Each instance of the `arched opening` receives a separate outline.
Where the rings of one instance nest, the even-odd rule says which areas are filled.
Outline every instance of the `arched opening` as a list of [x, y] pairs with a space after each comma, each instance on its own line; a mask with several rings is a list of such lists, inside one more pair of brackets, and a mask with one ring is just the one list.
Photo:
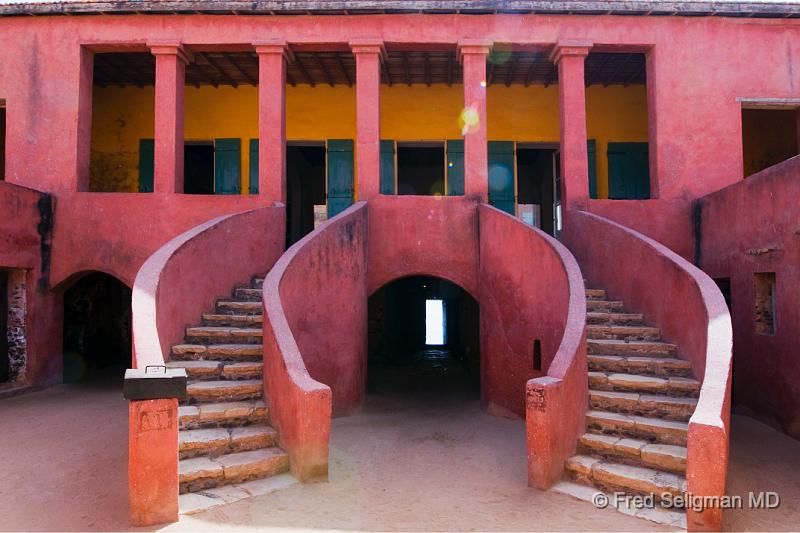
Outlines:
[[437, 403], [453, 400], [480, 399], [479, 306], [473, 297], [457, 285], [441, 278], [426, 276], [411, 276], [398, 279], [384, 286], [371, 296], [368, 303], [369, 321], [368, 331], [369, 339], [367, 398], [381, 396], [412, 401], [421, 398], [436, 398]]
[[98, 271], [83, 277], [64, 292], [63, 363], [63, 381], [67, 383], [98, 379], [121, 380], [124, 369], [130, 366], [132, 357], [131, 320], [131, 289], [112, 276]]

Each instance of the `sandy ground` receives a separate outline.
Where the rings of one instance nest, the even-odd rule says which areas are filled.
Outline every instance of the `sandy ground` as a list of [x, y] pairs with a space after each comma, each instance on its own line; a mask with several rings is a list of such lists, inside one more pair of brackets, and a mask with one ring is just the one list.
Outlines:
[[[458, 395], [426, 396], [419, 390], [406, 390], [404, 394], [372, 394], [361, 413], [333, 421], [330, 483], [292, 486], [276, 493], [252, 498], [184, 518], [163, 530], [190, 530], [309, 529], [433, 531], [471, 530], [514, 531], [570, 530], [585, 531], [630, 530], [667, 530], [660, 526], [607, 509], [602, 511], [564, 495], [526, 488], [524, 427], [522, 422], [495, 418], [481, 412], [476, 398]], [[118, 383], [59, 386], [40, 392], [0, 401], [0, 530], [128, 530], [126, 469], [127, 407]], [[781, 508], [769, 511], [729, 511], [726, 528], [730, 530], [792, 530], [800, 526], [800, 443], [752, 419], [736, 416], [734, 422], [730, 484], [730, 493], [743, 494], [749, 489], [779, 491], [782, 501]]]

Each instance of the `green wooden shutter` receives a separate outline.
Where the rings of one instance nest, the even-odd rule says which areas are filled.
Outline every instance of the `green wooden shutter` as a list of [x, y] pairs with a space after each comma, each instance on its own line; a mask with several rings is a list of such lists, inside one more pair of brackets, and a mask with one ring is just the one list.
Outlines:
[[461, 138], [457, 140], [450, 140], [446, 141], [447, 173], [447, 188], [446, 195], [453, 196], [464, 195], [464, 142]]
[[380, 194], [391, 195], [396, 194], [395, 185], [395, 141], [391, 140], [380, 140]]
[[259, 193], [259, 139], [250, 139], [249, 144], [249, 194], [254, 195]]
[[596, 165], [596, 140], [590, 138], [587, 142], [588, 174], [590, 198], [594, 199], [598, 198], [597, 188]]
[[515, 203], [514, 156], [514, 141], [490, 141], [488, 145], [489, 181], [489, 200], [490, 204], [512, 215], [516, 214]]
[[215, 152], [215, 194], [237, 194], [240, 192], [241, 170], [241, 140], [237, 138], [229, 139], [216, 139], [214, 144]]
[[646, 199], [650, 197], [649, 159], [648, 143], [608, 143], [608, 152], [609, 198], [616, 199]]
[[353, 204], [354, 180], [353, 140], [327, 140], [327, 192], [328, 218], [331, 218]]
[[154, 192], [154, 139], [140, 139], [139, 146], [139, 192]]

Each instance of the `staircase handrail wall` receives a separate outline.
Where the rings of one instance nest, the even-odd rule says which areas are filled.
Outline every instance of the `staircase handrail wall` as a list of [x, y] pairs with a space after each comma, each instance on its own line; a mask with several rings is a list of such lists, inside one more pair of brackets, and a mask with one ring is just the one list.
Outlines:
[[[214, 305], [216, 298], [230, 294], [231, 288], [237, 284], [247, 284], [254, 273], [263, 273], [269, 270], [282, 252], [284, 239], [284, 205], [277, 205], [216, 217], [171, 239], [148, 258], [137, 272], [132, 291], [133, 368], [143, 368], [150, 365], [165, 365], [169, 358], [170, 346], [184, 338], [186, 327], [196, 321], [200, 314]], [[179, 415], [177, 397], [144, 400], [131, 400], [129, 407], [129, 499], [132, 524], [139, 526], [178, 521], [178, 435]]]
[[[333, 395], [330, 387], [312, 378], [301, 350], [303, 331], [295, 330], [290, 326], [291, 318], [295, 314], [290, 306], [298, 305], [294, 299], [284, 299], [282, 289], [295, 283], [308, 285], [306, 300], [312, 302], [321, 297], [322, 291], [333, 290], [340, 297], [352, 297], [341, 292], [338, 286], [322, 287], [314, 286], [313, 277], [328, 266], [338, 271], [339, 266], [313, 262], [332, 250], [366, 267], [366, 249], [357, 250], [359, 257], [350, 257], [345, 249], [350, 245], [341, 235], [346, 232], [352, 239], [354, 231], [360, 234], [360, 242], [364, 243], [366, 238], [367, 214], [366, 202], [358, 202], [320, 226], [289, 248], [277, 262], [266, 278], [263, 287], [264, 325], [264, 377], [272, 422], [278, 430], [282, 446], [289, 455], [291, 471], [301, 481], [327, 480], [330, 433]], [[364, 295], [366, 295], [366, 272], [362, 274]]]
[[[658, 325], [665, 338], [679, 346], [679, 357], [690, 361], [696, 377], [702, 384], [697, 407], [689, 422], [686, 475], [688, 492], [695, 497], [722, 496], [725, 492], [729, 449], [731, 372], [732, 368], [732, 331], [729, 311], [722, 295], [713, 280], [699, 269], [663, 245], [631, 229], [592, 213], [571, 210], [565, 230], [565, 241], [577, 259], [589, 281], [605, 288], [612, 298], [623, 300], [634, 311], [643, 313], [648, 321]], [[701, 512], [690, 508], [687, 512], [687, 526], [690, 531], [719, 530], [722, 524], [722, 513], [720, 508], [709, 508]]]
[[[488, 242], [483, 239], [498, 239], [498, 224], [505, 226], [503, 238], [518, 246], [512, 252], [515, 256], [515, 263], [523, 269], [519, 276], [528, 279], [539, 279], [548, 285], [556, 287], [566, 298], [562, 316], [553, 317], [549, 327], [555, 327], [560, 335], [558, 346], [544, 376], [528, 380], [525, 386], [525, 407], [528, 459], [528, 480], [530, 485], [546, 490], [562, 476], [566, 459], [575, 453], [578, 438], [585, 430], [588, 378], [586, 364], [586, 306], [584, 286], [580, 269], [577, 262], [568, 249], [554, 238], [510, 215], [489, 205], [481, 205], [479, 210], [481, 226], [481, 257], [483, 262]], [[546, 256], [559, 266], [555, 272], [545, 273], [542, 269]], [[490, 219], [494, 221], [491, 232], [488, 223]]]

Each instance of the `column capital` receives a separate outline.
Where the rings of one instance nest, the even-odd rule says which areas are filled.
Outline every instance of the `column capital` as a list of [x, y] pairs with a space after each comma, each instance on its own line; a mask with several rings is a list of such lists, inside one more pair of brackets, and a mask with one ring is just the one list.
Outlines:
[[458, 60], [462, 61], [465, 54], [474, 54], [487, 55], [490, 53], [493, 43], [492, 41], [476, 39], [469, 39], [465, 40], [458, 41], [457, 48]]
[[193, 59], [193, 55], [187, 50], [183, 46], [180, 41], [148, 41], [147, 45], [151, 53], [156, 56], [161, 55], [175, 55], [185, 64], [190, 63]]
[[378, 54], [383, 60], [386, 56], [386, 52], [383, 40], [377, 39], [357, 39], [349, 42], [349, 45], [353, 54]]
[[294, 55], [288, 44], [285, 40], [280, 40], [276, 39], [272, 40], [257, 41], [252, 43], [257, 54], [281, 54], [287, 62], [291, 63], [294, 59]]
[[571, 56], [586, 57], [589, 53], [593, 45], [593, 42], [589, 40], [559, 40], [554, 46], [549, 58], [553, 63], [558, 64], [562, 57]]

